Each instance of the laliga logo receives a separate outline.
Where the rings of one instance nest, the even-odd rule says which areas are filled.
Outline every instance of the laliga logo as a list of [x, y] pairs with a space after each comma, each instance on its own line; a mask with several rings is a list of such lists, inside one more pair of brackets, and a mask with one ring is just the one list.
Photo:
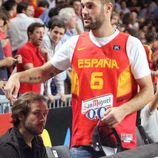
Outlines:
[[101, 107], [93, 109], [88, 110], [86, 113], [86, 117], [91, 120], [98, 119], [99, 119], [103, 118], [104, 114], [107, 109], [111, 107], [110, 104], [108, 107], [108, 105], [105, 107]]

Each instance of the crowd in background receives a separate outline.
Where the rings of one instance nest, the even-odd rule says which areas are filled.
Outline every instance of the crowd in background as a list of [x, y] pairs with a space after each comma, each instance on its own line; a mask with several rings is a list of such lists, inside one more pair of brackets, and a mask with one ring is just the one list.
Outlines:
[[[65, 41], [69, 39], [72, 35], [80, 34], [85, 31], [80, 13], [81, 13], [81, 4], [80, 0], [52, 0], [7, 0], [1, 0], [0, 3], [1, 6], [0, 11], [0, 35], [1, 45], [3, 53], [1, 56], [1, 63], [0, 65], [3, 69], [3, 73], [1, 68], [1, 80], [7, 80], [9, 76], [13, 73], [17, 71], [23, 71], [31, 68], [32, 67], [36, 67], [32, 61], [36, 59], [28, 60], [32, 56], [26, 57], [25, 53], [21, 53], [26, 48], [22, 47], [31, 39], [32, 42], [35, 43], [35, 47], [39, 48], [40, 52], [43, 61], [41, 64], [45, 63], [48, 60], [53, 56], [56, 50], [60, 48]], [[151, 73], [153, 78], [153, 84], [156, 92], [157, 78], [158, 74], [157, 70], [158, 66], [157, 62], [158, 54], [158, 27], [157, 23], [158, 19], [158, 0], [144, 0], [140, 1], [136, 0], [116, 0], [116, 4], [111, 19], [112, 25], [121, 31], [126, 32], [130, 34], [139, 38], [144, 45], [146, 51], [149, 64], [151, 69]], [[66, 71], [53, 78], [46, 83], [42, 84], [38, 92], [46, 94], [52, 101], [55, 95], [60, 95], [62, 101], [66, 100], [65, 94], [70, 94], [71, 84], [71, 68]], [[33, 36], [28, 33], [28, 27], [33, 23], [39, 23], [45, 26], [44, 31], [39, 33], [41, 35]], [[58, 24], [56, 31], [56, 26], [54, 26], [54, 23], [60, 23], [60, 27]], [[21, 94], [27, 91], [27, 88], [24, 88], [25, 90], [21, 92]], [[19, 65], [24, 65], [24, 67], [19, 69]], [[30, 53], [30, 49], [26, 49], [26, 52]], [[1, 92], [1, 96], [5, 97], [4, 96], [3, 92]], [[4, 69], [5, 67], [7, 74], [5, 74]], [[62, 31], [57, 28], [63, 28]], [[28, 64], [32, 64], [31, 66]]]

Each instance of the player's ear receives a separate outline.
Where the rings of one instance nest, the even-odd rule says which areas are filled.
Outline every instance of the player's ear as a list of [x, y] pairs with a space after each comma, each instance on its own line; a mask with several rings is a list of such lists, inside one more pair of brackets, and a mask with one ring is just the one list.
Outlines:
[[105, 1], [104, 6], [105, 13], [110, 13], [111, 14], [113, 10], [113, 4], [110, 2], [106, 2]]

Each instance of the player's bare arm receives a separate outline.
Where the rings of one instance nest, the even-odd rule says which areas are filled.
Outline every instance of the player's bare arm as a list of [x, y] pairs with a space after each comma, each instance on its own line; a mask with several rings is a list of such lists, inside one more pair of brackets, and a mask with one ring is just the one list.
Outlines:
[[149, 102], [153, 99], [153, 94], [154, 94], [152, 85], [151, 76], [150, 75], [137, 80], [137, 82], [139, 86], [140, 89], [138, 94], [133, 98], [129, 101], [121, 106], [117, 107], [113, 107], [113, 108], [107, 110], [103, 119], [104, 121], [108, 123], [108, 125], [114, 127], [118, 124], [128, 115], [141, 109]]
[[34, 68], [21, 72], [13, 74], [9, 79], [4, 89], [5, 91], [5, 93], [8, 99], [12, 100], [14, 98], [12, 97], [17, 97], [18, 92], [20, 87], [20, 82], [22, 83], [26, 83], [33, 84], [40, 83], [45, 81], [57, 74], [61, 72], [61, 71], [56, 68], [50, 63], [49, 62], [40, 67]]

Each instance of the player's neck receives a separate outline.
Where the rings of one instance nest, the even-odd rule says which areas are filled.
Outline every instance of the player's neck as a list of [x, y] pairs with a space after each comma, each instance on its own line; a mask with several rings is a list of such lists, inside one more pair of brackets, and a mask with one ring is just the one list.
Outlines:
[[115, 28], [111, 25], [105, 25], [107, 26], [103, 25], [98, 29], [94, 30], [92, 30], [92, 32], [94, 36], [99, 38], [106, 37], [110, 36], [111, 35], [115, 32]]

